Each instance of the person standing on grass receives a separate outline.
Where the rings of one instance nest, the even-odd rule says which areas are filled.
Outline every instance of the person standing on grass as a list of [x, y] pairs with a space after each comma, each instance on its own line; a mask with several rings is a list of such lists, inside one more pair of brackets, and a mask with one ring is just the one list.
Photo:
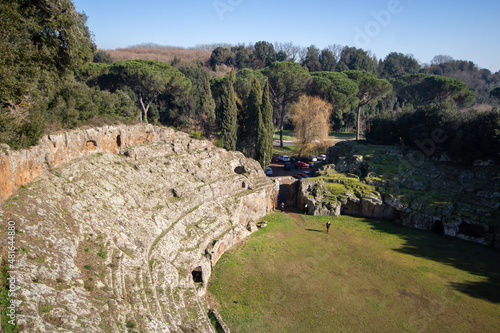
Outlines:
[[327, 234], [328, 234], [330, 226], [331, 226], [331, 222], [329, 220], [326, 224]]
[[285, 203], [283, 201], [281, 204], [281, 212], [283, 212], [285, 207]]
[[307, 202], [304, 206], [304, 215], [307, 215], [308, 210], [308, 206]]

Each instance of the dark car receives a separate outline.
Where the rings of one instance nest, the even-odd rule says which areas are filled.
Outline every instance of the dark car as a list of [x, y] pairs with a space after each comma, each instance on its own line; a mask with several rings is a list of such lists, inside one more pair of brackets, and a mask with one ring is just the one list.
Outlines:
[[284, 169], [287, 170], [291, 170], [292, 168], [292, 164], [289, 162], [288, 162], [284, 164]]

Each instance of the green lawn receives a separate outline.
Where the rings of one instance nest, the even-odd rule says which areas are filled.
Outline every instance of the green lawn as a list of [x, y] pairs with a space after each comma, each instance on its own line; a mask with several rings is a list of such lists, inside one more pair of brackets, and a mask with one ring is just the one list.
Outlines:
[[[243, 244], [227, 252], [214, 268], [208, 293], [218, 301], [222, 316], [233, 332], [490, 332], [500, 332], [500, 253], [492, 249], [427, 232], [405, 228], [382, 221], [345, 217], [333, 218], [278, 213], [265, 217], [268, 226], [254, 234]], [[324, 225], [328, 219], [333, 222], [330, 233], [326, 235]]]
[[[283, 140], [288, 140], [292, 141], [296, 140], [295, 136], [294, 135], [294, 131], [292, 130], [283, 130]], [[280, 138], [280, 130], [275, 130], [274, 139], [275, 140], [279, 140]]]
[[[355, 133], [341, 132], [330, 132], [329, 134], [329, 138], [332, 139], [343, 140], [351, 139], [355, 139], [356, 135]], [[283, 139], [285, 140], [289, 140], [293, 141], [296, 140], [295, 135], [293, 130], [283, 130]], [[280, 136], [280, 131], [275, 129], [274, 140], [279, 140]]]
[[[345, 132], [331, 132], [330, 131], [329, 136], [331, 139], [354, 139], [356, 138], [356, 134], [355, 133]], [[359, 134], [363, 135], [363, 133], [361, 133]]]
[[300, 146], [298, 145], [289, 145], [291, 146], [286, 146], [282, 147], [276, 146], [273, 147], [273, 155], [286, 155], [290, 157], [292, 156], [296, 156], [298, 155], [300, 150]]

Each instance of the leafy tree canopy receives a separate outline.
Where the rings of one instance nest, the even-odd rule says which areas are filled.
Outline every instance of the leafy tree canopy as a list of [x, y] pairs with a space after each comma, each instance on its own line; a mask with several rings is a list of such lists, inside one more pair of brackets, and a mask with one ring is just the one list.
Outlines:
[[113, 59], [111, 58], [110, 54], [104, 51], [100, 50], [96, 52], [93, 58], [93, 62], [96, 63], [112, 64], [113, 63]]
[[495, 98], [499, 101], [500, 101], [500, 87], [496, 87], [498, 88], [493, 89], [490, 93], [491, 96]]
[[342, 50], [340, 58], [338, 65], [338, 71], [351, 70], [361, 70], [373, 73], [377, 73], [377, 63], [374, 57], [370, 56], [370, 55], [367, 51], [353, 47], [349, 47], [345, 46]]
[[283, 146], [283, 132], [284, 119], [287, 105], [297, 100], [304, 92], [310, 83], [311, 79], [308, 69], [297, 63], [289, 62], [274, 62], [270, 66], [263, 69], [262, 73], [268, 77], [269, 87], [270, 94], [272, 98], [271, 102], [275, 108], [281, 107], [280, 128], [280, 138], [281, 146]]
[[356, 140], [359, 140], [361, 121], [361, 108], [364, 106], [375, 102], [379, 99], [385, 96], [392, 91], [392, 86], [387, 80], [379, 79], [374, 74], [364, 71], [356, 71], [352, 70], [344, 73], [352, 80], [358, 84], [358, 92], [357, 96], [358, 100], [356, 128]]
[[322, 98], [332, 103], [334, 109], [344, 110], [358, 103], [358, 99], [357, 95], [359, 90], [357, 83], [350, 79], [349, 78], [346, 73], [332, 72], [317, 72], [311, 74], [313, 82], [311, 91], [314, 95], [318, 95]]
[[386, 79], [398, 77], [405, 75], [413, 74], [417, 73], [420, 69], [420, 63], [411, 56], [400, 53], [393, 52], [389, 54], [380, 65], [381, 76]]
[[130, 60], [120, 61], [113, 64], [110, 69], [110, 73], [116, 77], [122, 85], [130, 87], [137, 95], [144, 114], [144, 121], [147, 122], [147, 112], [154, 99], [160, 94], [168, 93], [173, 94], [181, 94], [188, 93], [192, 86], [191, 81], [185, 77], [182, 73], [168, 64], [163, 62], [146, 60]]
[[441, 105], [445, 102], [452, 100], [454, 102], [459, 106], [471, 106], [475, 100], [475, 93], [468, 88], [466, 84], [459, 80], [443, 76], [431, 76], [422, 81], [420, 89], [422, 90], [421, 97], [425, 93], [428, 97], [428, 101]]

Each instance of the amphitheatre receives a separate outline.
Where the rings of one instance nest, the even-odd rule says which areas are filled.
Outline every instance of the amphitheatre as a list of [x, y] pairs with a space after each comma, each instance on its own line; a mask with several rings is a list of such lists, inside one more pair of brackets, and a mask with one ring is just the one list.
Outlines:
[[[218, 320], [221, 329], [229, 331], [218, 312], [205, 298], [214, 266], [225, 252], [265, 226], [261, 219], [273, 212], [280, 192], [287, 193], [287, 207], [308, 205], [310, 215], [337, 216], [342, 212], [361, 217], [400, 218], [407, 207], [401, 198], [382, 196], [371, 187], [356, 183], [354, 174], [362, 165], [359, 154], [344, 156], [338, 152], [346, 153], [346, 144], [341, 144], [329, 150], [329, 158], [338, 169], [343, 169], [349, 179], [338, 179], [332, 168], [323, 170], [325, 180], [283, 181], [266, 177], [258, 163], [238, 152], [230, 152], [171, 128], [140, 124], [132, 126], [122, 125], [80, 129], [43, 136], [38, 146], [15, 152], [3, 146], [0, 155], [1, 175], [0, 194], [3, 202], [0, 208], [3, 224], [12, 221], [16, 229], [16, 268], [14, 272], [19, 289], [17, 299], [20, 305], [17, 320], [21, 332], [50, 332], [63, 331], [86, 332], [216, 332], [211, 320]], [[500, 239], [497, 229], [468, 221], [468, 227], [447, 223], [440, 225], [442, 233], [496, 248]], [[415, 228], [432, 230], [441, 221], [428, 215], [409, 214], [398, 223]], [[352, 194], [337, 193], [336, 200], [328, 191], [340, 184]], [[498, 285], [498, 276], [493, 274], [488, 286]], [[7, 238], [7, 228], [1, 228], [3, 247]]]

